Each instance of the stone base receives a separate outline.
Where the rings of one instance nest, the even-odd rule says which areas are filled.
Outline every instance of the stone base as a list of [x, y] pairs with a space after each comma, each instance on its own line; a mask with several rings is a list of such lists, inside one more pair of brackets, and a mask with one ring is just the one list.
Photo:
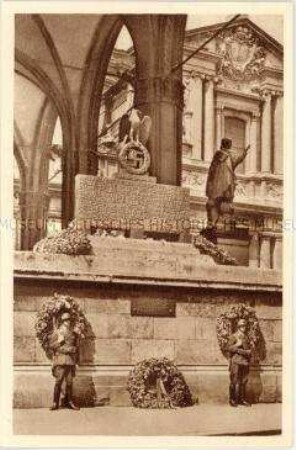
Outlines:
[[[82, 367], [78, 368], [74, 383], [74, 398], [76, 403], [83, 407], [106, 406], [131, 406], [131, 401], [126, 387], [129, 369], [118, 370], [116, 367], [103, 371], [99, 368], [96, 370]], [[51, 368], [49, 367], [17, 368], [14, 374], [14, 408], [49, 408], [52, 403], [54, 380], [51, 374]], [[199, 404], [208, 403], [224, 404], [228, 402], [229, 376], [227, 368], [222, 366], [214, 369], [200, 367], [192, 368], [180, 367], [192, 394], [194, 402]], [[247, 391], [248, 398], [252, 403], [265, 402], [263, 403], [281, 402], [281, 372], [277, 370], [263, 370], [253, 369], [250, 374]]]
[[189, 190], [178, 186], [157, 184], [155, 177], [143, 176], [133, 176], [126, 174], [121, 174], [113, 179], [102, 178], [86, 175], [77, 175], [75, 181], [75, 220], [80, 227], [89, 230], [93, 228], [127, 230], [135, 229], [145, 232], [163, 233], [180, 235], [189, 233], [190, 225], [190, 217]]
[[257, 270], [244, 267], [220, 266], [188, 244], [167, 243], [119, 238], [99, 238], [93, 237], [94, 256], [78, 256], [35, 254], [31, 252], [19, 252], [15, 253], [14, 325], [15, 407], [50, 406], [53, 385], [50, 364], [35, 334], [34, 326], [37, 313], [45, 302], [52, 298], [55, 292], [70, 295], [81, 306], [90, 325], [85, 339], [81, 340], [80, 355], [80, 364], [75, 381], [76, 398], [81, 404], [94, 405], [104, 401], [109, 404], [128, 405], [129, 399], [126, 390], [126, 378], [131, 367], [141, 360], [153, 357], [166, 357], [174, 361], [184, 374], [193, 393], [202, 402], [226, 402], [228, 398], [228, 367], [217, 342], [216, 323], [217, 317], [232, 306], [242, 302], [255, 308], [265, 341], [267, 355], [252, 382], [252, 396], [258, 401], [278, 401], [280, 397], [279, 379], [281, 370], [282, 340], [282, 310], [281, 275], [273, 270]]

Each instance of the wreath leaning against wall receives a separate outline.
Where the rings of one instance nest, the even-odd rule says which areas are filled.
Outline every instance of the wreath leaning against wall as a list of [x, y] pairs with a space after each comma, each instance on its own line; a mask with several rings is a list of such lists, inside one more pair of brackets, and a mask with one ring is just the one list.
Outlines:
[[48, 358], [52, 359], [53, 354], [50, 348], [50, 337], [52, 334], [59, 318], [64, 312], [69, 312], [73, 326], [73, 330], [79, 337], [84, 339], [87, 325], [85, 316], [81, 308], [70, 295], [59, 295], [55, 293], [53, 298], [43, 304], [41, 309], [37, 314], [37, 319], [35, 325], [36, 335], [40, 343]]

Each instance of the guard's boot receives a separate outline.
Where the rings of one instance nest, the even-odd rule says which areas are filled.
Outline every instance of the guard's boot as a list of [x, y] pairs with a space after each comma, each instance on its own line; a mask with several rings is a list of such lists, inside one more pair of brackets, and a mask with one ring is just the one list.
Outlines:
[[72, 388], [72, 384], [66, 386], [66, 398], [67, 400], [66, 407], [70, 409], [76, 410], [80, 410], [80, 408], [73, 403]]
[[252, 406], [251, 405], [246, 399], [245, 390], [245, 385], [240, 385], [239, 394], [239, 404], [248, 407]]
[[235, 395], [235, 386], [231, 385], [230, 384], [229, 391], [229, 402], [230, 406], [235, 407], [237, 407], [237, 401]]
[[60, 398], [61, 386], [57, 384], [55, 384], [54, 389], [53, 400], [53, 404], [51, 408], [49, 409], [54, 410], [60, 409], [59, 408], [59, 402]]

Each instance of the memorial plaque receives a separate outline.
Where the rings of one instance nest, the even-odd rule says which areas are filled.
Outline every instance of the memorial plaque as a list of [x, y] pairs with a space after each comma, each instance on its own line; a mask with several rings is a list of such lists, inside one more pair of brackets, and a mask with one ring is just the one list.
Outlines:
[[131, 306], [131, 316], [143, 316], [164, 317], [175, 317], [175, 302], [172, 298], [167, 299], [161, 298], [156, 299], [150, 298], [138, 298], [136, 299], [132, 299]]

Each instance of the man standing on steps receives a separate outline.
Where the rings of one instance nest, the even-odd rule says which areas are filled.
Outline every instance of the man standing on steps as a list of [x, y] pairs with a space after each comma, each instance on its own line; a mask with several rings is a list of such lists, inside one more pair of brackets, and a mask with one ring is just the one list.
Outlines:
[[59, 407], [60, 395], [63, 381], [65, 381], [66, 386], [65, 395], [65, 406], [74, 410], [78, 410], [80, 409], [74, 405], [72, 395], [73, 383], [73, 379], [75, 376], [75, 371], [78, 358], [78, 336], [73, 330], [71, 323], [71, 315], [66, 312], [61, 314], [59, 326], [54, 330], [50, 340], [50, 347], [53, 351], [53, 362], [52, 373], [56, 380], [54, 388], [53, 404], [50, 410], [57, 410]]
[[246, 385], [248, 380], [251, 352], [247, 336], [247, 323], [245, 319], [240, 319], [237, 324], [237, 330], [229, 338], [228, 345], [230, 378], [229, 397], [229, 402], [231, 406], [235, 407], [239, 404], [246, 406], [250, 406], [250, 403], [246, 399]]
[[233, 209], [232, 204], [234, 196], [236, 183], [235, 172], [236, 167], [244, 160], [250, 147], [251, 146], [246, 147], [243, 152], [239, 155], [231, 149], [232, 145], [232, 140], [224, 137], [221, 141], [221, 148], [215, 153], [210, 166], [207, 179], [206, 190], [206, 195], [208, 198], [206, 206], [207, 212], [207, 227], [202, 234], [212, 241], [211, 236], [215, 238], [217, 222], [223, 213], [233, 213]]

